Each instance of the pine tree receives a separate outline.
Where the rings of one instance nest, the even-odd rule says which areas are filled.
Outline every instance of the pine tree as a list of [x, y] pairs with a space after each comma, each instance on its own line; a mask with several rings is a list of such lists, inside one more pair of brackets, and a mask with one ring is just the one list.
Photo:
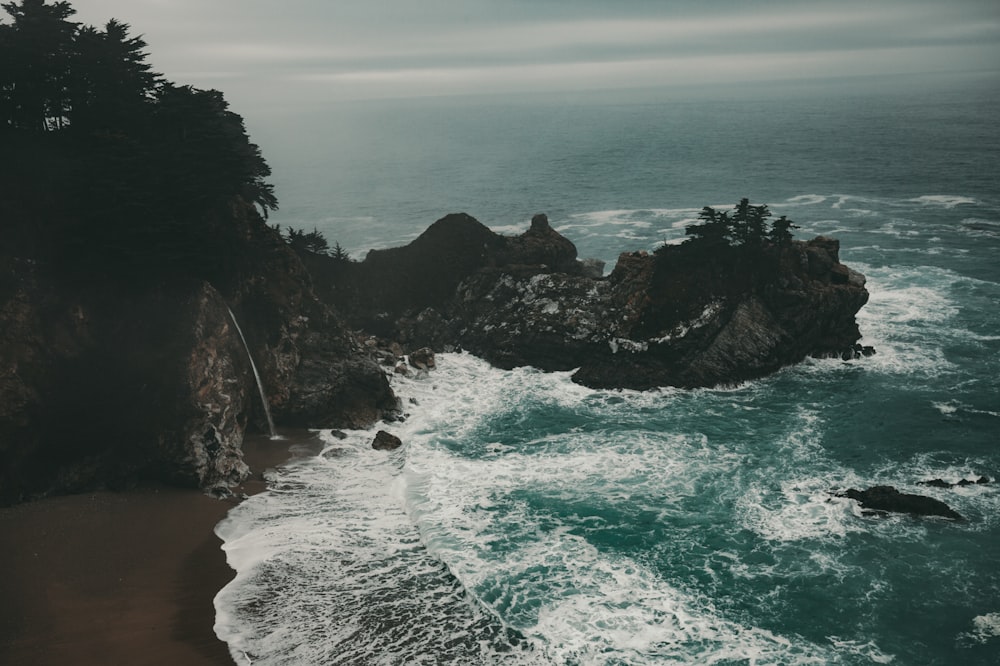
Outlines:
[[102, 32], [89, 25], [81, 29], [75, 38], [72, 65], [72, 82], [69, 88], [69, 115], [71, 126], [80, 131], [91, 131], [97, 129], [122, 129], [135, 124], [136, 120], [147, 112], [159, 77], [146, 62], [145, 43], [141, 37], [128, 37], [130, 25], [111, 19]]
[[700, 212], [698, 218], [702, 223], [686, 226], [685, 233], [691, 237], [684, 242], [688, 243], [699, 243], [705, 245], [728, 245], [732, 229], [732, 222], [727, 213], [720, 213], [713, 208], [705, 206]]
[[67, 20], [76, 11], [66, 2], [62, 1], [49, 5], [43, 0], [22, 0], [20, 4], [11, 2], [0, 5], [13, 20], [12, 25], [3, 25], [0, 36], [0, 123], [19, 129], [38, 131], [63, 128], [68, 108], [67, 89], [71, 75], [70, 68], [74, 38], [78, 24]]
[[769, 239], [777, 245], [786, 245], [790, 243], [792, 239], [791, 229], [799, 229], [800, 227], [783, 215], [773, 222], [771, 229], [767, 234]]

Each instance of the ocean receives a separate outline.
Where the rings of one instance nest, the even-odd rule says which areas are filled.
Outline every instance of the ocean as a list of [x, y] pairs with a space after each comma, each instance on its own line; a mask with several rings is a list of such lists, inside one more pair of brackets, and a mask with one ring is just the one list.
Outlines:
[[[270, 475], [271, 489], [239, 504], [217, 528], [236, 578], [216, 596], [217, 630], [238, 664], [483, 664], [600, 666], [642, 664], [1000, 664], [1000, 169], [1000, 78], [978, 74], [947, 79], [863, 80], [814, 85], [369, 101], [247, 119], [272, 166], [282, 207], [270, 222], [321, 231], [359, 259], [367, 249], [405, 244], [446, 213], [464, 211], [503, 234], [521, 233], [538, 211], [577, 246], [580, 256], [614, 262], [619, 253], [680, 241], [702, 205], [728, 208], [745, 196], [798, 223], [797, 238], [829, 235], [841, 239], [841, 260], [867, 276], [871, 300], [858, 315], [863, 338], [878, 354], [858, 361], [810, 360], [766, 378], [726, 389], [633, 391], [593, 390], [574, 384], [567, 373], [496, 369], [466, 353], [441, 354], [428, 376], [391, 379], [408, 417], [364, 431], [315, 432], [316, 445]], [[836, 492], [882, 484], [944, 500], [967, 521], [898, 515], [871, 517]], [[397, 452], [373, 451], [370, 444], [377, 429], [388, 429], [405, 442]], [[938, 478], [953, 483], [982, 476], [992, 482], [943, 489], [918, 484]]]

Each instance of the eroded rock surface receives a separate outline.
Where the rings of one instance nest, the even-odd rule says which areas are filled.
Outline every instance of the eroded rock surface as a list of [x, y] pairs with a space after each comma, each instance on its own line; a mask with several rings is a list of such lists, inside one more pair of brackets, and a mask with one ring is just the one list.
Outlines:
[[[340, 266], [337, 273], [318, 267], [318, 287], [355, 326], [401, 343], [405, 348], [466, 349], [503, 368], [530, 365], [547, 370], [578, 369], [573, 380], [590, 386], [646, 389], [661, 386], [697, 387], [730, 384], [762, 376], [811, 356], [853, 356], [861, 335], [854, 316], [868, 299], [864, 276], [839, 263], [839, 242], [829, 238], [766, 245], [758, 248], [669, 246], [655, 252], [624, 252], [608, 277], [597, 277], [577, 259], [573, 244], [552, 229], [543, 215], [535, 216], [528, 231], [516, 237], [498, 236], [466, 214], [452, 214], [438, 221], [408, 246], [371, 253], [364, 262]], [[336, 287], [324, 286], [324, 279], [335, 278]]]

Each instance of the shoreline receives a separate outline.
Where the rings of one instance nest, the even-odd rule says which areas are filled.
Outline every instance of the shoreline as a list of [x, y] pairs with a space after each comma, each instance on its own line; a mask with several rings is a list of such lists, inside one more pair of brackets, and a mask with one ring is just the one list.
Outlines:
[[0, 593], [5, 602], [0, 613], [0, 663], [102, 665], [112, 663], [202, 666], [233, 665], [227, 645], [214, 635], [214, 597], [236, 574], [229, 566], [214, 528], [239, 501], [239, 494], [252, 495], [267, 489], [260, 473], [294, 458], [293, 447], [316, 439], [314, 433], [292, 431], [279, 441], [260, 435], [248, 435], [243, 443], [244, 456], [252, 475], [233, 491], [236, 497], [218, 500], [195, 490], [150, 483], [122, 492], [101, 491], [45, 498], [0, 509], [0, 531], [4, 536], [0, 554]]

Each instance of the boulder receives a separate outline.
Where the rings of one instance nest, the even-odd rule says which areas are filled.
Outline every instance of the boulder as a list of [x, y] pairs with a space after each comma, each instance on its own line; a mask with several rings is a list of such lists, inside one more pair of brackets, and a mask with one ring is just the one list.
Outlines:
[[858, 501], [863, 508], [879, 511], [903, 513], [921, 516], [939, 516], [962, 522], [964, 518], [945, 503], [939, 500], [921, 495], [902, 493], [892, 486], [875, 486], [863, 491], [850, 489], [838, 496], [846, 497]]
[[428, 347], [423, 347], [413, 351], [408, 356], [408, 361], [411, 366], [421, 370], [429, 370], [435, 368], [435, 356], [433, 350]]
[[398, 449], [402, 444], [401, 440], [396, 436], [383, 430], [379, 430], [376, 435], [372, 443], [372, 448], [376, 450], [386, 450], [386, 451]]

